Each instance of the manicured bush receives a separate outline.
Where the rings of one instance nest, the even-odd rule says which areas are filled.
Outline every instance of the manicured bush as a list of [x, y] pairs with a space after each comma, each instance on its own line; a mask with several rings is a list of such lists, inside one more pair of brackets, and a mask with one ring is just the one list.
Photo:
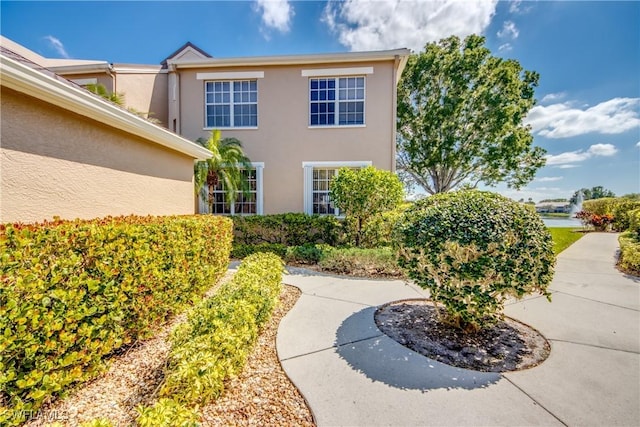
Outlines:
[[442, 304], [446, 311], [446, 321], [459, 328], [470, 331], [489, 325], [501, 318], [504, 302], [509, 298], [520, 298], [535, 291], [550, 298], [547, 287], [553, 276], [554, 257], [552, 239], [539, 216], [534, 212], [518, 203], [494, 193], [475, 191], [459, 191], [435, 195], [416, 202], [405, 214], [396, 231], [396, 243], [400, 254], [399, 263], [417, 284], [430, 290], [431, 297], [436, 304]]
[[616, 231], [624, 231], [628, 229], [630, 225], [630, 221], [629, 212], [634, 210], [640, 208], [640, 200], [626, 197], [619, 197], [615, 198], [606, 198], [587, 200], [583, 202], [582, 210], [592, 215], [601, 217], [610, 216], [611, 218], [612, 229]]
[[390, 247], [384, 247], [380, 248], [350, 248], [336, 249], [324, 252], [322, 258], [318, 264], [323, 271], [339, 274], [345, 274], [359, 276], [368, 276], [401, 277], [404, 275], [397, 263], [395, 251]]
[[370, 166], [357, 169], [341, 168], [335, 178], [331, 181], [330, 190], [330, 196], [334, 203], [346, 217], [353, 226], [353, 234], [355, 238], [355, 245], [360, 248], [364, 226], [375, 216], [394, 209], [402, 202], [404, 194], [403, 186], [399, 178], [390, 171], [380, 170]]
[[636, 209], [629, 212], [628, 211], [629, 226], [628, 230], [634, 234], [635, 234], [638, 239], [640, 239], [640, 209]]
[[169, 398], [183, 405], [203, 404], [217, 398], [223, 391], [225, 381], [238, 374], [241, 370], [257, 338], [260, 327], [269, 319], [280, 293], [284, 265], [280, 258], [270, 253], [253, 254], [246, 258], [231, 281], [221, 287], [214, 296], [202, 302], [190, 313], [186, 322], [178, 326], [171, 337], [172, 345], [164, 382], [160, 390], [161, 397]]
[[[372, 217], [364, 224], [361, 233], [360, 247], [365, 248], [378, 248], [392, 245], [393, 230], [397, 221], [401, 219], [403, 214], [411, 205], [411, 203], [403, 203], [394, 209], [383, 212]], [[355, 245], [356, 241], [354, 233], [356, 229], [353, 218], [344, 218], [345, 229], [347, 232], [346, 240], [350, 245]]]
[[308, 215], [300, 213], [288, 213], [284, 214], [245, 216], [238, 216], [232, 217], [234, 224], [234, 236], [236, 244], [242, 244], [255, 245], [263, 243], [274, 243], [286, 246], [297, 246], [307, 244], [327, 244], [334, 246], [341, 244], [344, 234], [341, 223], [333, 216]]
[[154, 406], [150, 407], [139, 406], [137, 409], [139, 415], [136, 421], [138, 426], [143, 427], [196, 427], [200, 425], [197, 408], [189, 408], [171, 399], [165, 398], [161, 398]]
[[287, 248], [285, 259], [286, 263], [305, 264], [317, 264], [323, 257], [326, 252], [333, 250], [333, 248], [327, 245], [319, 245], [305, 244], [307, 245], [295, 246]]
[[619, 238], [620, 250], [620, 255], [619, 264], [622, 269], [633, 274], [640, 275], [640, 237], [635, 233], [631, 231], [620, 234]]
[[102, 367], [102, 357], [127, 344], [146, 337], [155, 326], [199, 299], [200, 295], [215, 283], [227, 269], [232, 237], [232, 222], [225, 218], [208, 216], [141, 217], [130, 216], [89, 221], [57, 221], [31, 225], [7, 224], [0, 226], [0, 389], [2, 393], [2, 404], [8, 404], [13, 411], [0, 412], [0, 425], [19, 423], [20, 419], [14, 415], [37, 410], [44, 400], [60, 393], [72, 385], [92, 378]]
[[271, 252], [283, 258], [286, 256], [288, 248], [284, 245], [279, 243], [268, 243], [252, 244], [234, 243], [231, 253], [231, 257], [235, 259], [243, 259], [248, 256], [257, 253]]

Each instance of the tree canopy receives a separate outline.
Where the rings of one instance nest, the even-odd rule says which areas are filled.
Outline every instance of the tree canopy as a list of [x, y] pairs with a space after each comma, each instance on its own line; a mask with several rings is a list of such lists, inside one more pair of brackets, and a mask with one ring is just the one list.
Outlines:
[[218, 183], [222, 181], [227, 203], [235, 203], [238, 191], [248, 191], [248, 184], [242, 170], [252, 168], [250, 159], [244, 153], [241, 141], [235, 138], [221, 138], [220, 130], [213, 130], [208, 139], [199, 138], [195, 141], [213, 153], [213, 157], [204, 161], [197, 162], [194, 167], [195, 177], [194, 181], [196, 194], [201, 194], [206, 188], [207, 200], [211, 213], [214, 196], [214, 189]]
[[514, 188], [521, 188], [533, 179], [536, 171], [545, 164], [544, 149], [534, 146], [530, 128], [522, 122], [535, 103], [534, 90], [540, 77], [536, 72], [524, 70], [517, 61], [492, 56], [490, 50], [484, 46], [484, 37], [472, 35], [462, 41], [454, 36], [426, 45], [424, 51], [410, 57], [398, 87], [398, 169], [431, 194], [445, 192], [467, 183], [474, 187], [481, 181], [490, 186], [502, 181]]
[[388, 171], [380, 170], [369, 166], [361, 169], [340, 168], [337, 176], [331, 181], [330, 192], [331, 198], [334, 204], [349, 217], [355, 219], [356, 235], [356, 246], [360, 246], [361, 236], [364, 225], [369, 219], [383, 212], [396, 208], [403, 200], [404, 195], [402, 183], [397, 176]]

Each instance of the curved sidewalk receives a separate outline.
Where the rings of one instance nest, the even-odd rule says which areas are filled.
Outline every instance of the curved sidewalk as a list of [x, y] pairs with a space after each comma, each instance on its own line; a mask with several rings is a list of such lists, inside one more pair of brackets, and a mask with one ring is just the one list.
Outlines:
[[500, 374], [479, 372], [451, 367], [417, 354], [392, 340], [378, 330], [372, 317], [377, 306], [393, 300], [422, 297], [427, 294], [419, 288], [399, 281], [369, 280], [310, 274], [292, 274], [285, 276], [284, 282], [302, 289], [300, 300], [282, 321], [277, 336], [278, 354], [285, 371], [307, 400], [319, 426], [506, 425], [608, 425], [640, 426], [640, 279], [619, 273], [614, 266], [617, 247], [617, 234], [591, 233], [579, 240], [558, 257], [555, 276], [551, 286], [553, 302], [549, 304], [545, 298], [534, 296], [507, 306], [506, 314], [535, 327], [550, 341], [552, 349], [549, 358], [539, 366], [525, 371]]

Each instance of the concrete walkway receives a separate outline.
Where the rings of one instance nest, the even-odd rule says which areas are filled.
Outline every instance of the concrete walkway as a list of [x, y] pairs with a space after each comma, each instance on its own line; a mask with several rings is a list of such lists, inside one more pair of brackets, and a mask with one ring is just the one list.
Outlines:
[[278, 353], [285, 371], [306, 398], [318, 424], [322, 426], [502, 425], [639, 426], [640, 420], [640, 279], [622, 274], [615, 269], [617, 234], [591, 233], [582, 238], [559, 256], [554, 280], [551, 285], [553, 303], [535, 296], [507, 306], [506, 314], [536, 328], [551, 342], [551, 355], [543, 364], [528, 370], [504, 374], [486, 373], [451, 367], [417, 354], [392, 340], [378, 330], [372, 317], [377, 305], [396, 300], [427, 296], [421, 289], [398, 281], [367, 280], [299, 273], [285, 276], [285, 283], [299, 287], [303, 293], [296, 305], [281, 322], [277, 339]]

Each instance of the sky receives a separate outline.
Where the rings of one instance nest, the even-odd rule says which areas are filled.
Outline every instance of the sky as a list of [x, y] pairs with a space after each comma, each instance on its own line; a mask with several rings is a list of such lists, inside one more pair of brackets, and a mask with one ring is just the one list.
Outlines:
[[1, 0], [0, 5], [0, 34], [46, 57], [105, 60], [112, 63], [158, 64], [188, 40], [215, 57], [232, 57], [319, 53], [408, 48], [418, 53], [428, 43], [453, 35], [463, 37], [472, 33], [484, 35], [494, 55], [518, 60], [524, 68], [540, 73], [540, 83], [536, 90], [537, 102], [525, 121], [531, 125], [535, 144], [547, 150], [547, 163], [524, 189], [516, 191], [501, 185], [492, 189], [516, 200], [568, 198], [578, 189], [602, 186], [619, 195], [640, 192], [640, 1], [547, 1], [443, 0], [439, 1], [349, 0], [338, 2], [268, 0], [246, 1], [160, 1], [42, 2]]

